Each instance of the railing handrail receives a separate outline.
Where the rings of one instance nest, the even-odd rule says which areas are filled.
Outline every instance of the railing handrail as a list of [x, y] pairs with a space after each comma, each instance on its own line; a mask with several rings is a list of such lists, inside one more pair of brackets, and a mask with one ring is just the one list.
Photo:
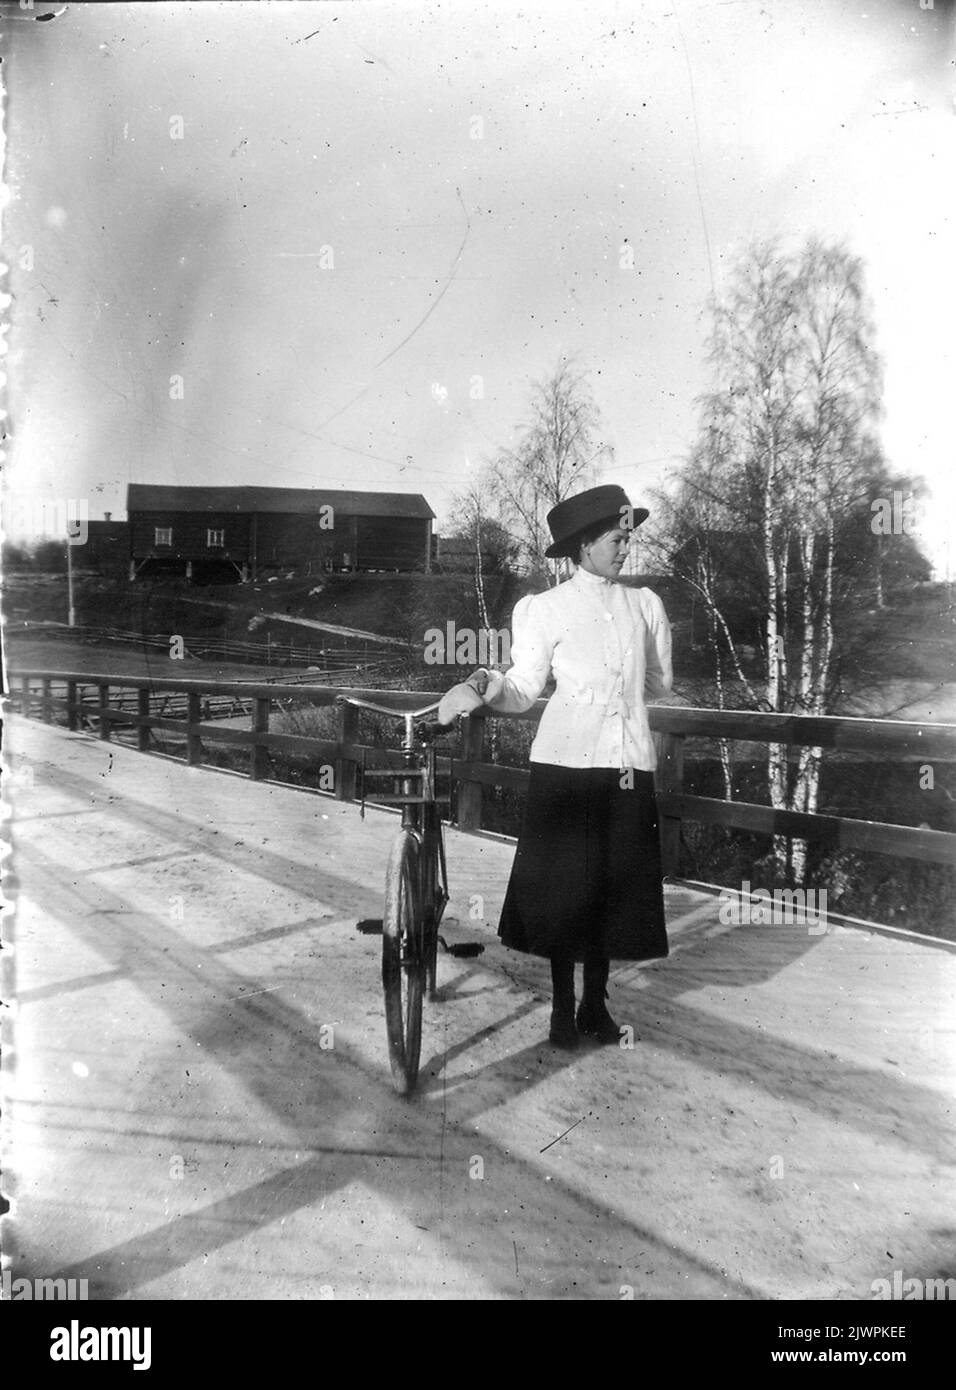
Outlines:
[[[335, 771], [331, 789], [339, 800], [355, 800], [358, 769], [375, 749], [360, 742], [356, 699], [365, 705], [386, 701], [393, 710], [413, 714], [426, 700], [438, 701], [439, 692], [380, 690], [319, 684], [218, 681], [21, 669], [8, 672], [20, 688], [10, 690], [9, 701], [29, 716], [38, 704], [41, 718], [51, 724], [56, 712], [66, 712], [68, 729], [96, 728], [99, 739], [109, 742], [114, 727], [135, 731], [138, 750], [147, 753], [156, 731], [171, 732], [185, 743], [186, 765], [202, 765], [206, 744], [229, 743], [248, 750], [248, 772], [253, 781], [269, 778], [271, 749], [332, 760]], [[834, 848], [859, 850], [956, 866], [956, 834], [940, 830], [788, 810], [768, 805], [690, 795], [684, 790], [685, 745], [688, 737], [848, 749], [867, 749], [944, 760], [956, 758], [956, 725], [834, 716], [778, 715], [754, 711], [705, 710], [686, 706], [651, 705], [650, 724], [660, 741], [656, 783], [664, 873], [678, 874], [683, 823], [691, 821], [772, 836], [810, 840]], [[460, 722], [456, 756], [437, 760], [457, 788], [457, 824], [469, 832], [482, 827], [482, 788], [489, 785], [520, 790], [528, 786], [529, 770], [484, 761], [485, 719], [473, 716], [497, 714], [489, 707]], [[270, 730], [271, 712], [286, 699], [332, 708], [336, 726], [332, 738]], [[204, 701], [230, 696], [248, 702], [250, 727], [226, 729], [204, 718]], [[185, 710], [175, 718], [167, 709], [173, 696], [185, 696]], [[540, 699], [519, 718], [537, 720], [548, 701]], [[127, 698], [110, 701], [112, 692], [136, 691], [135, 712]], [[97, 690], [95, 703], [83, 697], [89, 686]], [[54, 692], [57, 685], [66, 685], [65, 696]], [[182, 698], [171, 701], [182, 710]]]
[[[956, 723], [892, 720], [872, 717], [776, 713], [651, 703], [648, 708], [652, 732], [709, 739], [721, 739], [859, 751], [908, 751], [938, 757], [956, 753]], [[297, 697], [330, 706], [341, 696], [373, 701], [385, 699], [399, 710], [418, 708], [423, 701], [439, 702], [443, 691], [417, 691], [329, 685], [321, 682], [231, 681], [50, 670], [42, 668], [9, 669], [10, 680], [41, 680], [185, 694], [243, 696], [247, 698]], [[525, 712], [505, 716], [490, 707], [476, 710], [472, 716], [538, 721], [548, 702], [544, 696]]]

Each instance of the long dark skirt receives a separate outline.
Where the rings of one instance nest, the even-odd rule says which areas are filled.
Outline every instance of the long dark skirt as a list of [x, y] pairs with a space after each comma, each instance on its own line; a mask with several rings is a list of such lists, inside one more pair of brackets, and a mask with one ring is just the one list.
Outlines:
[[579, 961], [596, 954], [619, 960], [643, 960], [667, 956], [668, 948], [664, 918], [660, 848], [653, 773], [632, 770], [633, 787], [621, 787], [622, 773], [615, 769], [579, 769], [532, 763], [525, 815], [498, 930], [504, 944], [516, 950], [542, 956], [569, 954]]

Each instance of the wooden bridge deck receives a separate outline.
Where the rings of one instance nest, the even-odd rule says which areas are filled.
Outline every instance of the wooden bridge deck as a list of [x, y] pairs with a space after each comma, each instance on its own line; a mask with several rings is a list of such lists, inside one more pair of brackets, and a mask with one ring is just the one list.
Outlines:
[[493, 934], [514, 848], [494, 839], [449, 832], [452, 934], [485, 941], [481, 959], [440, 962], [441, 1000], [427, 1007], [422, 1093], [410, 1104], [391, 1092], [374, 939], [356, 934], [356, 918], [379, 915], [384, 861], [395, 817], [315, 795], [183, 765], [14, 717], [4, 732], [15, 762], [9, 895], [17, 902], [3, 998], [17, 998], [4, 1041], [3, 1172], [14, 1203], [1, 1234], [15, 1276], [87, 1278], [91, 1298], [545, 1298], [870, 1298], [876, 1278], [953, 1276], [954, 953], [942, 946], [878, 931], [721, 925], [716, 898], [674, 885], [666, 893], [673, 950], [669, 960], [612, 971], [612, 1007], [638, 1038], [633, 1048], [557, 1053], [547, 1046], [547, 964], [504, 951]]

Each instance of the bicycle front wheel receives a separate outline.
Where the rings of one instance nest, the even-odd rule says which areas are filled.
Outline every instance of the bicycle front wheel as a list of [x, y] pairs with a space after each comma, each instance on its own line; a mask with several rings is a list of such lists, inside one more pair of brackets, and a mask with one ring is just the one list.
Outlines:
[[423, 994], [427, 964], [424, 937], [424, 908], [421, 879], [421, 852], [418, 839], [412, 832], [404, 831], [394, 841], [387, 868], [383, 930], [382, 975], [390, 1062], [394, 1083], [400, 1094], [411, 1095], [417, 1082], [420, 1056]]

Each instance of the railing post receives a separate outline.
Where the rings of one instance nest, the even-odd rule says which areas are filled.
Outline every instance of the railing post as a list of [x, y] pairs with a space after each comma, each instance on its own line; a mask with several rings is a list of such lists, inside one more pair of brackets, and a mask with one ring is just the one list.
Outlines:
[[[271, 702], [269, 698], [256, 696], [253, 700], [251, 729], [254, 734], [268, 734]], [[264, 745], [252, 744], [250, 751], [250, 762], [249, 775], [252, 780], [266, 780], [269, 772], [268, 751]]]
[[[684, 734], [665, 733], [660, 735], [658, 766], [655, 779], [657, 792], [662, 796], [671, 795], [679, 796], [683, 790]], [[677, 876], [679, 871], [681, 818], [680, 814], [661, 812], [659, 824], [662, 864], [664, 876]]]
[[79, 716], [76, 707], [77, 701], [78, 683], [74, 681], [67, 681], [67, 727], [69, 731], [77, 731], [80, 726]]
[[186, 761], [189, 766], [196, 766], [200, 764], [202, 751], [201, 742], [201, 737], [198, 731], [198, 726], [201, 717], [200, 696], [197, 692], [189, 692], [187, 696], [187, 720]]
[[98, 685], [99, 696], [98, 700], [99, 716], [99, 738], [104, 741], [110, 741], [110, 722], [108, 717], [109, 709], [109, 684], [101, 681]]
[[31, 711], [30, 684], [29, 677], [21, 676], [21, 685], [20, 712], [23, 717], [30, 717]]
[[[150, 715], [150, 706], [149, 701], [150, 693], [148, 687], [139, 687], [137, 698], [137, 712], [140, 719], [148, 720]], [[139, 752], [148, 752], [149, 746], [151, 729], [148, 723], [139, 723], [137, 729], [137, 747]]]
[[[457, 826], [462, 831], [480, 830], [482, 823], [482, 785], [478, 782], [459, 779], [457, 797]], [[457, 760], [468, 763], [483, 761], [485, 731], [485, 718], [471, 716], [461, 719]]]
[[[335, 759], [334, 778], [334, 795], [336, 799], [350, 801], [355, 800], [356, 786], [356, 764], [354, 760], [340, 755]], [[336, 739], [341, 749], [343, 745], [353, 743], [357, 740], [359, 728], [358, 710], [355, 706], [344, 704], [338, 705], [336, 713]]]
[[41, 715], [42, 721], [48, 724], [52, 723], [53, 716], [52, 703], [52, 679], [46, 675], [42, 679]]

